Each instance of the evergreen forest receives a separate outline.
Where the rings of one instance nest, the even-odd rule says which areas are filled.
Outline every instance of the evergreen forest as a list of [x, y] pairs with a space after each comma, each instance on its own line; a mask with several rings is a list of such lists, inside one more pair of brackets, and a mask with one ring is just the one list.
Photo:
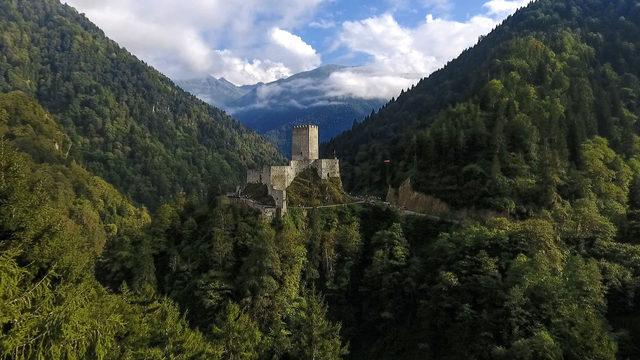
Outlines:
[[[234, 203], [224, 194], [242, 180], [246, 168], [283, 160], [274, 147], [220, 111], [179, 90], [172, 82], [119, 47], [74, 9], [55, 0], [0, 0], [0, 359], [410, 359], [623, 360], [640, 358], [640, 102], [640, 3], [634, 0], [539, 0], [513, 15], [473, 48], [322, 148], [340, 157], [344, 188], [351, 193], [383, 195], [409, 178], [415, 189], [446, 204], [447, 213], [426, 217], [374, 203], [310, 209], [291, 208], [284, 216], [266, 220], [259, 211]], [[310, 189], [314, 173], [293, 183], [294, 201], [319, 205], [329, 196], [339, 203], [343, 194], [338, 183]]]

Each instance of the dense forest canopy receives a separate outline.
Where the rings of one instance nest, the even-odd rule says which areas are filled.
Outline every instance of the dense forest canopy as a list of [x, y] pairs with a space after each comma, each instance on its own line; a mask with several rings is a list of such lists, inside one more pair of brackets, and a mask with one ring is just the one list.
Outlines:
[[247, 130], [221, 111], [203, 103], [175, 86], [169, 79], [143, 63], [105, 36], [103, 32], [74, 9], [55, 0], [2, 0], [0, 7], [0, 92], [19, 90], [34, 97], [57, 118], [68, 137], [67, 149], [73, 157], [139, 203], [154, 208], [181, 191], [202, 197], [209, 188], [227, 187], [242, 182], [246, 168], [280, 159], [277, 150], [260, 137]]
[[305, 245], [299, 229], [289, 221], [274, 228], [261, 221], [254, 211], [230, 206], [220, 199], [213, 199], [209, 205], [192, 206], [182, 201], [161, 206], [154, 218], [145, 210], [134, 206], [112, 186], [85, 170], [59, 146], [67, 139], [51, 116], [34, 100], [21, 93], [15, 92], [0, 96], [0, 285], [0, 358], [7, 359], [254, 359], [266, 357], [336, 359], [347, 351], [339, 337], [339, 325], [327, 320], [325, 300], [312, 287], [306, 288], [300, 279], [305, 257]]
[[[347, 182], [352, 189], [381, 192], [409, 177], [416, 188], [451, 204], [453, 213], [437, 218], [361, 203], [335, 208], [295, 209], [273, 221], [220, 195], [218, 176], [233, 180], [238, 173], [223, 166], [267, 160], [273, 150], [225, 116], [173, 89], [168, 80], [133, 60], [72, 9], [53, 1], [0, 0], [1, 49], [2, 93], [0, 97], [0, 359], [40, 359], [516, 359], [640, 359], [640, 155], [636, 130], [638, 88], [636, 51], [640, 8], [634, 0], [539, 1], [515, 15], [476, 47], [328, 146], [354, 153], [346, 157]], [[318, 205], [329, 195], [344, 196], [338, 182], [316, 189], [302, 176], [292, 187], [295, 202]], [[96, 70], [122, 56], [133, 82]], [[70, 57], [68, 50], [77, 40], [96, 45], [95, 51]], [[146, 118], [142, 114], [163, 112], [145, 95], [181, 110]], [[177, 194], [185, 180], [204, 185], [193, 190], [207, 195]], [[114, 81], [131, 91], [125, 95], [114, 91]], [[157, 155], [162, 166], [152, 171], [149, 162]], [[51, 83], [67, 84], [55, 96]], [[101, 44], [115, 52], [100, 57]], [[150, 206], [151, 211], [131, 201], [130, 196]], [[138, 193], [142, 178], [151, 186]], [[393, 168], [377, 167], [389, 158]]]
[[[581, 144], [597, 135], [607, 139], [611, 148], [628, 160], [638, 153], [637, 123], [640, 67], [640, 9], [636, 1], [570, 0], [566, 1], [538, 0], [509, 18], [476, 46], [393, 101], [377, 114], [325, 146], [325, 152], [337, 152], [342, 161], [345, 186], [351, 191], [384, 194], [389, 185], [396, 187], [409, 177], [418, 190], [437, 197], [456, 207], [490, 208], [508, 213], [534, 211], [548, 206], [554, 194], [568, 200], [574, 197], [571, 172], [581, 165], [579, 155]], [[383, 160], [392, 160], [392, 166], [386, 166]]]

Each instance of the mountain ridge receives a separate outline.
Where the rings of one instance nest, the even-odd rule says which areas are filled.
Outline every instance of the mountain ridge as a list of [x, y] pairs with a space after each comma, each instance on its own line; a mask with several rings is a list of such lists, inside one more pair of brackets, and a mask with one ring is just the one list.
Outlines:
[[71, 151], [76, 159], [140, 203], [154, 208], [180, 193], [202, 197], [209, 189], [229, 188], [242, 181], [246, 168], [276, 161], [281, 158], [275, 148], [220, 110], [204, 103], [179, 88], [169, 79], [144, 63], [104, 35], [102, 31], [71, 7], [56, 0], [21, 1], [0, 1], [0, 30], [5, 34], [0, 40], [3, 54], [0, 58], [0, 91], [20, 90], [35, 98], [58, 119], [73, 143]]
[[[597, 112], [595, 98], [577, 99], [580, 94], [576, 84], [584, 86], [590, 81], [602, 81], [602, 76], [571, 59], [560, 59], [566, 63], [548, 64], [541, 57], [534, 66], [529, 56], [581, 57], [587, 61], [599, 62], [599, 72], [606, 72], [607, 57], [618, 51], [611, 49], [625, 37], [625, 42], [634, 43], [629, 37], [638, 25], [637, 10], [624, 2], [617, 8], [613, 5], [608, 7], [596, 1], [555, 3], [539, 0], [518, 11], [471, 49], [466, 50], [458, 57], [385, 106], [382, 110], [330, 142], [323, 150], [327, 153], [337, 152], [345, 165], [345, 185], [352, 190], [384, 194], [388, 185], [397, 186], [411, 176], [420, 191], [450, 200], [459, 201], [447, 188], [463, 187], [465, 180], [455, 177], [455, 171], [461, 172], [466, 165], [473, 165], [473, 155], [468, 153], [469, 159], [459, 158], [460, 168], [445, 170], [454, 161], [442, 162], [437, 160], [435, 150], [442, 156], [447, 152], [438, 141], [445, 141], [443, 133], [436, 135], [435, 123], [442, 132], [447, 123], [458, 124], [447, 111], [461, 105], [480, 106], [479, 112], [466, 114], [461, 110], [459, 116], [480, 117], [487, 131], [504, 131], [495, 129], [495, 109], [488, 109], [483, 102], [492, 83], [497, 86], [507, 86], [507, 76], [511, 73], [521, 77], [510, 82], [529, 82], [531, 88], [541, 91], [546, 80], [520, 64], [540, 67], [539, 71], [555, 72], [557, 82], [569, 77], [568, 95], [557, 95], [563, 102], [562, 128], [568, 129], [565, 140], [569, 145], [556, 144], [559, 160], [576, 162], [579, 144], [590, 136], [601, 134], [608, 137], [619, 152], [624, 141], [605, 127], [627, 127], [625, 131], [614, 130], [620, 134], [634, 135], [635, 131], [624, 124], [624, 120], [611, 119], [616, 115], [597, 115], [597, 122], [592, 115], [584, 116], [584, 124], [577, 120], [578, 101], [585, 101], [589, 111]], [[484, 143], [475, 150], [483, 152], [479, 169], [484, 174], [496, 173], [491, 168], [498, 161], [507, 168], [509, 149], [501, 146], [499, 159], [494, 161], [490, 148], [490, 139], [483, 138]], [[623, 60], [609, 65], [618, 67], [617, 76], [621, 78], [638, 75], [631, 65], [636, 62], [629, 52]], [[588, 23], [590, 15], [599, 10], [608, 15]], [[620, 26], [617, 21], [630, 28], [626, 34], [615, 32]], [[551, 66], [576, 67], [565, 74]], [[393, 169], [387, 169], [381, 159], [393, 160]], [[465, 133], [473, 132], [460, 123], [458, 131]], [[515, 111], [521, 108], [522, 99], [516, 99]], [[551, 9], [561, 15], [545, 17]], [[601, 90], [590, 86], [589, 92], [595, 94]], [[545, 50], [535, 55], [536, 48], [545, 46]], [[538, 97], [552, 97], [541, 92]], [[516, 48], [530, 46], [529, 51]], [[492, 206], [475, 202], [475, 206]], [[368, 170], [360, 174], [358, 167]], [[536, 117], [532, 111], [527, 117]], [[439, 181], [446, 178], [450, 183]], [[390, 179], [385, 173], [390, 170]], [[364, 176], [353, 177], [357, 173]], [[567, 35], [572, 29], [575, 33]]]
[[[383, 192], [409, 177], [398, 197], [420, 202], [422, 214], [398, 210], [374, 200], [326, 208], [327, 194], [313, 193], [314, 179], [303, 176], [294, 181], [295, 201], [320, 206], [307, 209], [293, 209], [269, 222], [255, 210], [224, 195], [224, 180], [232, 183], [245, 166], [267, 159], [274, 150], [220, 111], [171, 86], [171, 82], [106, 42], [77, 29], [84, 20], [68, 15], [58, 2], [46, 0], [0, 0], [0, 273], [0, 357], [15, 360], [48, 359], [203, 359], [370, 359], [501, 360], [564, 359], [623, 360], [640, 358], [640, 61], [640, 7], [636, 0], [541, 0], [517, 14], [484, 42], [367, 120], [323, 148], [326, 153], [336, 147], [343, 158], [341, 171], [355, 190]], [[157, 198], [163, 203], [151, 212], [129, 200], [137, 192], [126, 184], [149, 188], [140, 195], [170, 189]], [[171, 199], [173, 179], [186, 190]], [[100, 176], [100, 172], [120, 183], [118, 188]], [[432, 197], [416, 195], [414, 185]], [[207, 192], [200, 183], [213, 184]]]
[[177, 81], [183, 88], [211, 104], [218, 104], [248, 127], [264, 135], [280, 148], [283, 153], [289, 154], [291, 126], [312, 122], [321, 128], [320, 141], [327, 141], [331, 139], [382, 106], [388, 99], [365, 99], [341, 95], [331, 95], [328, 83], [332, 74], [351, 67], [337, 65], [325, 65], [315, 69], [303, 72], [265, 84], [261, 83], [232, 89], [227, 92], [221, 91], [222, 79], [215, 79], [209, 88], [201, 85], [204, 80]]

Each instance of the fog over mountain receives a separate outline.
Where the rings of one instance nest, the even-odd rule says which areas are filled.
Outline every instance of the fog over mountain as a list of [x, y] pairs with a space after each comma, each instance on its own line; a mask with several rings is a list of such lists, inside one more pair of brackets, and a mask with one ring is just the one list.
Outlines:
[[217, 79], [213, 77], [208, 77], [202, 78], [181, 81], [177, 81], [178, 85], [195, 95], [202, 100], [208, 103], [221, 108], [226, 108], [231, 105], [235, 101], [239, 99], [260, 84], [255, 85], [239, 86], [235, 85], [224, 78]]
[[354, 122], [358, 122], [371, 113], [377, 110], [389, 100], [385, 98], [370, 98], [358, 97], [343, 93], [339, 85], [345, 74], [367, 71], [365, 69], [335, 65], [327, 65], [310, 71], [297, 74], [288, 78], [265, 84], [261, 83], [255, 85], [237, 86], [223, 78], [217, 79], [212, 77], [182, 81], [178, 81], [178, 85], [210, 104], [223, 108], [249, 127], [267, 136], [270, 140], [278, 145], [283, 152], [289, 153], [291, 125], [307, 123], [313, 123], [320, 126], [320, 141], [327, 141], [346, 130], [350, 129]]

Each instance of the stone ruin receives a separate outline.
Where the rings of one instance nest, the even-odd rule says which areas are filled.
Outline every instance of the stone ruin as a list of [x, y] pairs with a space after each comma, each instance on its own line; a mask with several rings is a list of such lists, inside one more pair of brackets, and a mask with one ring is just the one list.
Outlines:
[[310, 168], [314, 168], [321, 179], [340, 178], [339, 159], [319, 159], [318, 127], [315, 125], [301, 125], [293, 127], [292, 142], [292, 159], [287, 166], [266, 166], [258, 170], [249, 170], [247, 173], [247, 184], [263, 184], [267, 187], [269, 196], [274, 199], [277, 210], [282, 214], [287, 213], [287, 200], [286, 193], [287, 189], [299, 174]]

